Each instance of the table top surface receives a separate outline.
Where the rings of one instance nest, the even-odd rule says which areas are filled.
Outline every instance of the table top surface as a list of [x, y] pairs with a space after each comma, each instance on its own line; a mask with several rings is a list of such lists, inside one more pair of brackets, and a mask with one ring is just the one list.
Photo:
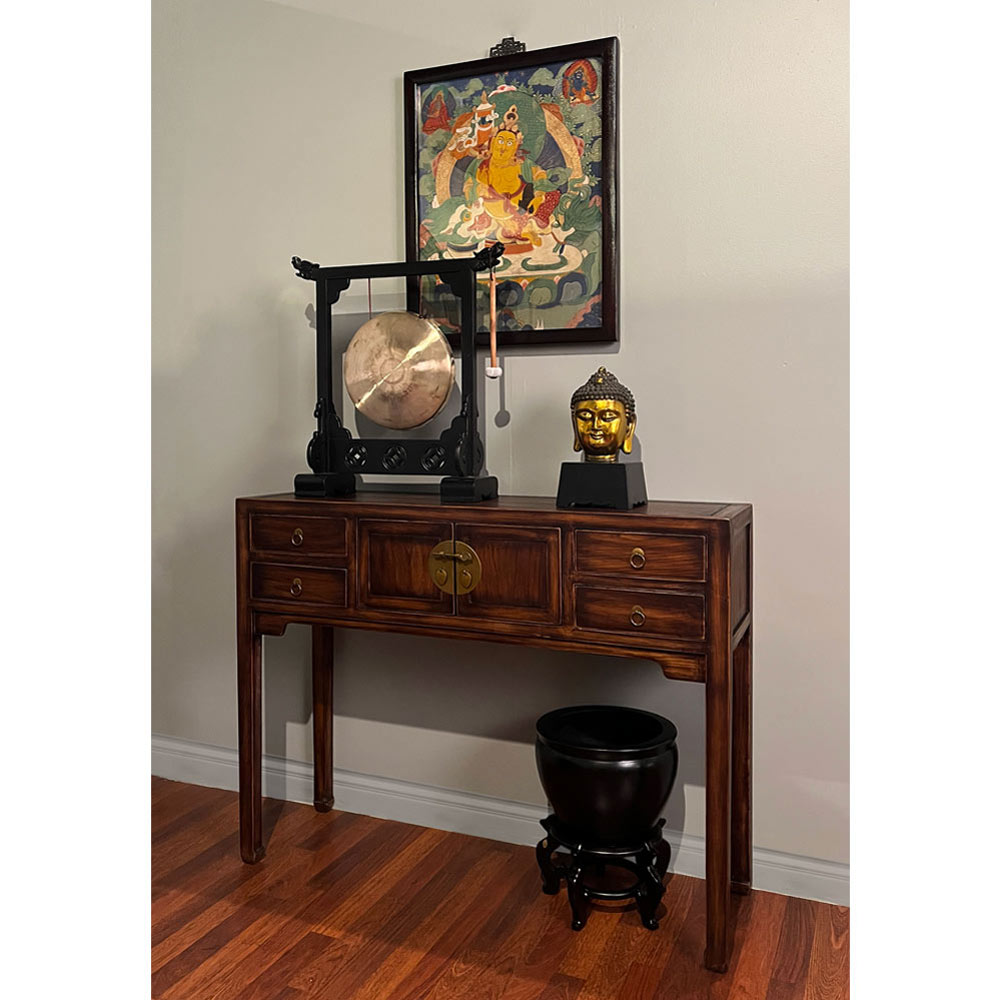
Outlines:
[[641, 520], [648, 517], [704, 518], [731, 519], [750, 508], [750, 504], [737, 502], [652, 501], [628, 511], [591, 508], [559, 509], [554, 497], [502, 496], [496, 499], [472, 503], [443, 504], [437, 492], [422, 492], [387, 490], [361, 490], [353, 496], [341, 498], [300, 498], [291, 493], [266, 494], [243, 498], [247, 500], [310, 504], [328, 504], [331, 508], [347, 506], [398, 506], [439, 510], [443, 507], [459, 512], [473, 512], [479, 510], [491, 510], [588, 515], [593, 516], [611, 515]]

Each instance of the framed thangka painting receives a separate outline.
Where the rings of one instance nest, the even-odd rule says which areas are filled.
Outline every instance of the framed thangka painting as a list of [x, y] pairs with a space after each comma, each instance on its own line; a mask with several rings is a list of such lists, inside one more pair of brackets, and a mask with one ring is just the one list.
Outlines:
[[[496, 274], [499, 346], [583, 342], [613, 342], [618, 338], [617, 169], [617, 38], [608, 38], [406, 73], [404, 77], [406, 144], [406, 257], [423, 260], [468, 256], [495, 240], [506, 246]], [[437, 321], [449, 335], [459, 329], [456, 299], [432, 275], [410, 281], [407, 307]], [[488, 275], [481, 276], [477, 326], [485, 339], [489, 317]]]

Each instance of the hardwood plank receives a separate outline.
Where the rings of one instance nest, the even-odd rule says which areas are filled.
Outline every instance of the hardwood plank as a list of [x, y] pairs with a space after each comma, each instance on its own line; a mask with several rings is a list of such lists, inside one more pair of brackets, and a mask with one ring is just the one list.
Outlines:
[[[419, 869], [425, 864], [427, 855], [432, 854], [448, 835], [442, 831], [413, 827], [417, 835], [379, 866], [377, 858], [373, 856], [363, 864], [368, 870], [359, 891], [353, 895], [348, 895], [321, 920], [317, 924], [314, 929], [322, 933], [335, 934], [364, 920], [389, 891], [403, 882], [409, 882], [409, 889], [414, 890], [426, 881], [427, 876], [414, 875], [414, 870]], [[389, 903], [392, 910], [406, 899], [405, 891], [393, 895]], [[390, 912], [378, 911], [379, 919], [384, 919]], [[443, 865], [446, 854], [436, 855]]]
[[174, 803], [174, 808], [159, 810], [159, 822], [151, 829], [151, 844], [157, 849], [151, 861], [151, 873], [154, 884], [171, 870], [196, 854], [210, 842], [218, 839], [231, 829], [231, 818], [233, 803], [231, 796], [220, 797], [218, 790], [207, 790], [215, 793], [211, 798], [189, 803], [190, 808], [178, 808], [182, 799], [172, 797], [167, 804]]
[[657, 999], [663, 997], [672, 1000], [703, 1000], [713, 975], [704, 968], [703, 961], [706, 931], [706, 895], [703, 881], [699, 883], [694, 893], [684, 922], [679, 929], [668, 963], [663, 967], [660, 980], [654, 995]]
[[[277, 907], [280, 899], [285, 898], [279, 887], [284, 883], [288, 884], [290, 892], [302, 898], [302, 886], [319, 867], [324, 867], [365, 837], [376, 825], [370, 818], [341, 813], [330, 815], [340, 836], [333, 838], [324, 851], [313, 854], [302, 852], [285, 856], [284, 863], [273, 863], [269, 858], [255, 866], [246, 866], [234, 851], [220, 879], [189, 899], [181, 910], [154, 928], [154, 968], [171, 958], [212, 925], [226, 917], [233, 909], [257, 895], [267, 892], [272, 906]], [[311, 812], [308, 807], [302, 806], [303, 812]]]
[[773, 968], [771, 983], [767, 995], [768, 1000], [802, 1000], [810, 961], [818, 905], [814, 902], [792, 897], [787, 900], [786, 911]]
[[536, 943], [523, 962], [517, 965], [498, 996], [506, 1000], [537, 1000], [558, 973], [559, 968], [575, 936], [566, 919], [566, 901], [558, 896], [552, 897], [541, 894], [534, 908], [545, 916], [544, 930], [537, 935]]
[[805, 992], [805, 1000], [843, 1000], [849, 996], [849, 962], [848, 954], [849, 938], [849, 910], [845, 907], [823, 905], [817, 911], [812, 950]]
[[543, 993], [539, 996], [539, 1000], [576, 1000], [584, 984], [583, 980], [559, 973], [555, 973]]
[[[242, 964], [253, 969], [259, 969], [275, 960], [304, 932], [313, 928], [317, 922], [341, 895], [341, 886], [336, 885], [325, 891], [308, 893], [304, 904], [284, 920], [272, 927], [269, 934], [250, 951], [250, 942], [244, 947]], [[239, 968], [223, 969], [213, 985], [215, 989], [212, 995], [216, 999], [241, 997], [249, 979]], [[328, 964], [339, 966], [353, 944], [348, 936], [331, 937], [330, 949], [316, 954], [315, 961], [322, 957]], [[481, 860], [485, 868], [493, 858], [489, 856]]]
[[[220, 800], [218, 790], [208, 788], [206, 791], [216, 793], [210, 796], [204, 796], [202, 801], [193, 808], [183, 812], [163, 809], [155, 810], [152, 831], [152, 844], [155, 846], [169, 841], [173, 838], [180, 838], [198, 828], [205, 819], [216, 817], [223, 813], [226, 805], [225, 800]], [[166, 802], [169, 806], [170, 799]]]
[[665, 915], [661, 917], [659, 929], [650, 935], [652, 939], [642, 958], [631, 964], [617, 994], [617, 1000], [654, 1000], [659, 997], [658, 988], [664, 969], [672, 959], [672, 954], [681, 930], [685, 925], [696, 894], [704, 892], [700, 880], [674, 875], [668, 882], [663, 901]]
[[369, 875], [391, 860], [396, 853], [402, 850], [421, 834], [421, 828], [407, 824], [388, 823], [380, 824], [359, 842], [333, 859], [329, 864], [308, 879], [307, 886], [325, 891], [336, 885], [342, 893], [350, 893], [365, 882]]
[[308, 932], [301, 937], [275, 961], [250, 982], [248, 989], [242, 995], [241, 1000], [272, 1000], [277, 992], [287, 988], [297, 969], [327, 949], [339, 946], [339, 942], [324, 935], [313, 932]]
[[662, 973], [662, 969], [650, 962], [634, 962], [629, 965], [619, 991], [616, 996], [616, 1000], [632, 1000], [639, 997], [650, 998], [655, 996]]
[[228, 844], [234, 834], [234, 819], [238, 814], [232, 803], [218, 811], [209, 822], [191, 825], [187, 830], [178, 833], [171, 843], [153, 855], [151, 870], [153, 886], [159, 889], [169, 888], [188, 879], [201, 865], [219, 860], [228, 854]]
[[455, 910], [455, 914], [443, 932], [436, 937], [407, 979], [385, 996], [385, 1000], [422, 1000], [433, 987], [442, 972], [480, 927], [494, 919], [498, 907], [503, 901], [510, 884], [510, 871], [494, 857], [485, 873], [485, 880], [479, 892], [462, 907]]
[[626, 907], [616, 928], [605, 946], [579, 995], [580, 1000], [605, 1000], [609, 997], [615, 997], [622, 987], [632, 961], [641, 961], [652, 945], [652, 937], [660, 931], [651, 931], [643, 926], [633, 905]]
[[[661, 926], [655, 931], [649, 930], [642, 925], [635, 903], [624, 906], [618, 926], [601, 953], [580, 994], [580, 1000], [602, 1000], [619, 996], [626, 1000], [634, 1000], [636, 988], [643, 986], [638, 972], [632, 986], [627, 987], [626, 983], [633, 963], [639, 967], [650, 966], [662, 970], [675, 943], [678, 932], [690, 907], [696, 883], [690, 879], [679, 879], [675, 876], [670, 881], [658, 911]], [[650, 996], [655, 990], [655, 982], [646, 988]]]
[[226, 952], [206, 955], [193, 971], [187, 974], [186, 981], [208, 982], [216, 977], [220, 969], [232, 962], [250, 944], [265, 940], [273, 933], [275, 920], [280, 920], [288, 906], [287, 892], [292, 885], [301, 906], [301, 886], [312, 859], [304, 852], [296, 852], [285, 865], [265, 868], [257, 878], [241, 885], [238, 890], [204, 910], [153, 950], [153, 965], [155, 969], [185, 949], [185, 945], [197, 935], [211, 933], [213, 928], [243, 907], [251, 907], [267, 919], [261, 926], [254, 920], [236, 931], [229, 941]]
[[[189, 862], [183, 871], [176, 871], [154, 885], [152, 914], [153, 918], [153, 944], [159, 943], [212, 903], [224, 898], [244, 885], [260, 880], [267, 869], [261, 866], [246, 866], [234, 852], [225, 852], [225, 845], [231, 841], [231, 835], [222, 839], [222, 857], [214, 844], [201, 855], [202, 865]], [[318, 821], [331, 830], [336, 827], [336, 840], [350, 835], [346, 832], [362, 818], [342, 813], [319, 816], [306, 806], [299, 806], [280, 819], [272, 834], [272, 843], [277, 851], [284, 851], [288, 846], [287, 841], [298, 836], [300, 831]], [[234, 804], [236, 794], [227, 792]]]
[[724, 996], [720, 993], [719, 1000], [759, 1000], [767, 994], [785, 912], [787, 897], [765, 892], [757, 891], [749, 898], [750, 905], [742, 908], [749, 913], [745, 925], [745, 936], [737, 955], [734, 948], [732, 984]]
[[249, 904], [238, 907], [227, 917], [198, 938], [190, 945], [154, 971], [152, 977], [152, 995], [160, 998], [171, 987], [225, 947], [230, 941], [262, 916], [258, 909]]
[[[386, 866], [354, 896], [341, 900], [313, 929], [338, 937], [348, 943], [348, 949], [333, 956], [323, 955], [313, 964], [300, 970], [291, 984], [308, 993], [330, 994], [334, 989], [342, 995], [350, 995], [392, 952], [396, 944], [420, 918], [420, 914], [444, 898], [460, 875], [455, 864], [474, 861], [475, 854], [455, 836], [439, 831], [427, 830]], [[436, 877], [450, 866], [453, 870], [453, 880]]]
[[526, 851], [516, 856], [521, 874], [487, 925], [473, 936], [449, 969], [426, 995], [426, 1000], [493, 1000], [500, 995], [518, 965], [524, 961], [537, 942], [538, 936], [543, 932], [549, 916], [547, 910], [535, 905], [545, 895], [541, 891], [539, 874], [534, 860]]
[[[449, 864], [427, 889], [427, 915], [399, 940], [392, 951], [356, 991], [355, 1000], [382, 1000], [401, 989], [435, 946], [443, 946], [458, 929], [467, 923], [467, 915], [473, 908], [480, 894], [485, 895], [502, 880], [497, 873], [498, 861], [509, 856], [506, 851], [488, 850], [482, 853], [485, 842], [475, 839], [478, 857], [470, 861], [464, 871]], [[443, 885], [450, 891], [434, 900], [433, 887]], [[433, 982], [433, 977], [428, 977], [426, 982]]]
[[[253, 971], [262, 969], [274, 961], [306, 931], [312, 928], [312, 916], [329, 908], [343, 888], [337, 881], [329, 882], [324, 889], [310, 887], [310, 875], [320, 866], [329, 871], [331, 859], [349, 854], [368, 836], [382, 829], [378, 822], [366, 817], [357, 817], [357, 822], [351, 824], [348, 833], [340, 842], [334, 840], [325, 851], [312, 855], [308, 852], [297, 852], [297, 870], [275, 869], [274, 884], [261, 883], [249, 904], [262, 912], [266, 920], [248, 923], [232, 940], [227, 955], [210, 955], [184, 979], [180, 994], [169, 991], [165, 995], [172, 1000], [175, 995], [185, 995], [199, 985], [206, 995], [221, 995], [230, 988], [237, 997], [246, 988]], [[207, 913], [192, 921], [193, 925], [213, 919], [213, 914]], [[254, 868], [267, 866], [270, 859], [266, 860]], [[248, 969], [238, 968], [246, 960]]]
[[174, 809], [169, 800], [176, 795], [178, 800], [187, 803], [189, 799], [190, 789], [197, 786], [192, 786], [185, 783], [152, 776], [150, 800], [151, 812], [155, 823], [158, 812], [162, 815], [172, 815]]
[[790, 984], [776, 979], [772, 979], [766, 995], [766, 1000], [803, 1000], [806, 987], [806, 981], [803, 977], [802, 981], [796, 984]]
[[[621, 910], [613, 908], [603, 908], [592, 903], [586, 926], [581, 930], [574, 933], [574, 939], [560, 965], [559, 972], [569, 977], [587, 981], [600, 955], [621, 919]], [[562, 890], [560, 894], [565, 905], [565, 918], [568, 926], [570, 920], [569, 905], [565, 898], [565, 894]]]
[[733, 931], [733, 938], [731, 950], [731, 959], [726, 973], [710, 974], [704, 977], [706, 983], [705, 994], [706, 1000], [727, 1000], [736, 980], [739, 961], [751, 930], [752, 917], [754, 913], [754, 900], [741, 896], [732, 899], [732, 911], [731, 924]]

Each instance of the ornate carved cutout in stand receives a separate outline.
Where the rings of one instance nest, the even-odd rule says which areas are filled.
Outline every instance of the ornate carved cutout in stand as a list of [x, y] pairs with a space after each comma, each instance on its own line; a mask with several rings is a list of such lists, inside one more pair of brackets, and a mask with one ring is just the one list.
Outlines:
[[[588, 904], [591, 899], [616, 900], [635, 899], [643, 925], [652, 931], [659, 927], [656, 911], [664, 892], [662, 880], [670, 860], [670, 846], [662, 837], [661, 830], [665, 820], [661, 819], [641, 844], [616, 847], [585, 845], [566, 828], [562, 828], [554, 815], [550, 815], [541, 823], [547, 834], [536, 847], [536, 856], [542, 876], [543, 892], [552, 895], [558, 893], [561, 882], [565, 877], [572, 914], [572, 929], [579, 930], [585, 926], [588, 914]], [[588, 871], [601, 876], [606, 866], [618, 866], [630, 872], [637, 878], [632, 886], [620, 890], [600, 889], [586, 883]], [[569, 861], [556, 865], [552, 858], [559, 847], [568, 849]], [[558, 856], [567, 857], [563, 851]]]

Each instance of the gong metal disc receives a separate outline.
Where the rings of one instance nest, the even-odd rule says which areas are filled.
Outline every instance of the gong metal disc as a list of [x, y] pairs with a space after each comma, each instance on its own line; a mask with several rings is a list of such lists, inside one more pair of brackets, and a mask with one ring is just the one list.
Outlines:
[[446, 339], [436, 323], [408, 312], [385, 312], [367, 321], [356, 331], [346, 351], [344, 362], [344, 377], [347, 390], [358, 411], [380, 426], [393, 429], [409, 429], [425, 423], [439, 412], [447, 400], [454, 382], [454, 362]]

